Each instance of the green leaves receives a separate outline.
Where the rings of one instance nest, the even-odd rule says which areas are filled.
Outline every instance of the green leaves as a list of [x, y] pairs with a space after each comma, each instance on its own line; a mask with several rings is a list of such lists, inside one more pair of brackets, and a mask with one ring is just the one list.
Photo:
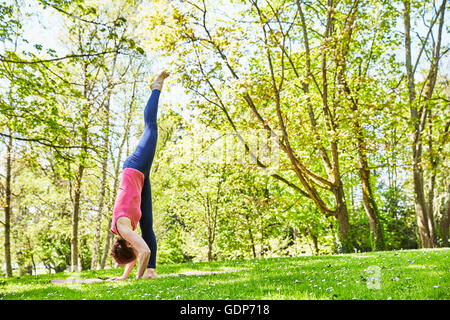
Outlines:
[[127, 21], [124, 17], [121, 16], [119, 17], [115, 20], [113, 25], [115, 26], [113, 27], [121, 27], [125, 25]]
[[[0, 54], [0, 132], [6, 135], [9, 129], [17, 144], [17, 164], [26, 160], [38, 179], [44, 177], [51, 179], [35, 189], [24, 188], [25, 198], [17, 196], [14, 209], [31, 204], [47, 218], [57, 213], [64, 217], [64, 236], [68, 235], [74, 190], [80, 166], [85, 169], [80, 188], [81, 228], [85, 241], [89, 242], [99, 190], [100, 165], [106, 153], [108, 172], [105, 202], [114, 203], [114, 170], [132, 150], [141, 131], [141, 109], [148, 95], [145, 78], [164, 65], [171, 70], [172, 75], [161, 105], [159, 147], [154, 166], [155, 226], [161, 245], [161, 262], [178, 262], [196, 259], [226, 259], [280, 254], [291, 255], [320, 252], [329, 253], [336, 249], [338, 226], [335, 217], [326, 217], [319, 203], [331, 209], [346, 207], [356, 248], [370, 249], [370, 228], [361, 197], [362, 188], [359, 173], [363, 153], [371, 173], [370, 184], [374, 189], [373, 200], [382, 209], [380, 214], [389, 248], [415, 247], [413, 209], [411, 197], [409, 129], [412, 128], [402, 54], [398, 51], [404, 42], [400, 16], [394, 3], [340, 1], [332, 10], [324, 3], [314, 6], [304, 1], [153, 1], [150, 6], [120, 0], [109, 2], [41, 0], [37, 4], [63, 21], [68, 29], [61, 30], [65, 48], [51, 48], [40, 39], [23, 39], [27, 15], [21, 15], [18, 6], [0, 4], [0, 38], [5, 45]], [[427, 103], [431, 110], [423, 138], [425, 180], [436, 172], [437, 185], [435, 199], [441, 199], [446, 188], [444, 154], [448, 123], [445, 110], [448, 101], [445, 76], [437, 81], [435, 93]], [[236, 133], [253, 153], [260, 147], [252, 135], [254, 131], [263, 132], [259, 137], [275, 133], [280, 140], [271, 144], [281, 152], [274, 177], [254, 162], [236, 161], [242, 155], [223, 147], [238, 141], [245, 157], [251, 158]], [[42, 239], [45, 251], [65, 246], [54, 239]], [[432, 7], [414, 3], [412, 8], [418, 18]], [[84, 245], [82, 254], [85, 261], [89, 255], [89, 245]], [[17, 167], [18, 181], [29, 176]], [[187, 101], [177, 96], [178, 89], [186, 91]], [[425, 46], [423, 57], [430, 57], [430, 46]], [[417, 87], [424, 91], [427, 83], [418, 81]], [[102, 220], [105, 230], [110, 211]], [[43, 197], [47, 186], [53, 196]], [[327, 22], [329, 9], [333, 11], [333, 19]], [[345, 194], [335, 194], [341, 185]], [[426, 40], [421, 33], [417, 43]], [[436, 159], [436, 168], [428, 159]], [[424, 107], [418, 99], [415, 106]], [[217, 137], [208, 135], [214, 129]]]
[[0, 39], [3, 43], [3, 41], [11, 41], [20, 31], [22, 27], [21, 23], [17, 17], [15, 12], [15, 8], [13, 4], [7, 5], [4, 3], [0, 3]]

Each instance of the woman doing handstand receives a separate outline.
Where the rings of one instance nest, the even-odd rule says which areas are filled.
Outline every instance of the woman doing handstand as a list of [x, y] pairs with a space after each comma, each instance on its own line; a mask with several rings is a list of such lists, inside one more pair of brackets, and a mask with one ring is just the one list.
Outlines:
[[[118, 236], [111, 250], [111, 255], [119, 265], [126, 265], [122, 276], [109, 279], [109, 281], [126, 279], [139, 258], [137, 278], [156, 278], [156, 257], [157, 243], [153, 227], [151, 188], [149, 175], [155, 153], [157, 140], [157, 115], [159, 98], [164, 80], [169, 76], [168, 72], [162, 71], [150, 86], [151, 94], [144, 111], [144, 118], [145, 126], [144, 131], [134, 152], [124, 162], [122, 176], [114, 208], [111, 231]], [[139, 221], [142, 238], [135, 230]]]

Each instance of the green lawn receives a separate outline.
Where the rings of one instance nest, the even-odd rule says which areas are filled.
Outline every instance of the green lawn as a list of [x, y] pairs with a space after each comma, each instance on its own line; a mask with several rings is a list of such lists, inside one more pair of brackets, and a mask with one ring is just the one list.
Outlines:
[[[383, 299], [394, 300], [415, 299], [450, 300], [450, 249], [434, 249], [432, 250], [413, 250], [310, 257], [257, 259], [233, 261], [224, 261], [158, 266], [158, 274], [167, 274], [197, 270], [241, 270], [237, 272], [196, 276], [180, 276], [146, 280], [135, 280], [131, 276], [129, 280], [118, 282], [107, 282], [88, 284], [76, 283], [57, 285], [50, 283], [50, 279], [105, 278], [122, 274], [122, 269], [113, 269], [97, 271], [86, 271], [76, 274], [67, 273], [9, 278], [0, 278], [0, 299], [7, 300], [56, 299], [60, 300], [103, 299], [165, 299], [191, 300], [228, 299], [232, 300], [287, 299]], [[371, 276], [369, 270], [378, 268], [378, 272]]]

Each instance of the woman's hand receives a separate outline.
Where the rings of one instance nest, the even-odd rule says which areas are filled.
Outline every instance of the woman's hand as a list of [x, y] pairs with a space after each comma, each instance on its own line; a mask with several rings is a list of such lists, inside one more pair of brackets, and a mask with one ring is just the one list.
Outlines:
[[115, 277], [112, 278], [105, 280], [109, 282], [112, 281], [118, 281], [127, 279], [127, 276], [121, 275], [123, 276]]

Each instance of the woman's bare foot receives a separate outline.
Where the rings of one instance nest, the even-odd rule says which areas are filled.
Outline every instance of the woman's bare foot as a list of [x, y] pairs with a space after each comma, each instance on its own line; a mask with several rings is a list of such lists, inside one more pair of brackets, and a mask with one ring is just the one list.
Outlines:
[[145, 279], [157, 278], [158, 277], [155, 269], [151, 269], [149, 268], [143, 276], [142, 278]]
[[164, 80], [169, 76], [169, 72], [165, 71], [162, 71], [150, 85], [151, 90], [161, 90]]

